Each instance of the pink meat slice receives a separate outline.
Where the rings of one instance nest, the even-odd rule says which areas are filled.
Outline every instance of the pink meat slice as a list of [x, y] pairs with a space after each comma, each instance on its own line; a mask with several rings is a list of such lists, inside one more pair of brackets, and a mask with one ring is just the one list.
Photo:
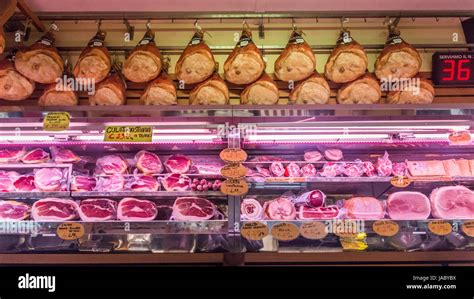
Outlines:
[[327, 160], [334, 161], [338, 161], [343, 159], [343, 154], [341, 150], [337, 149], [329, 149], [324, 151], [324, 155]]
[[77, 218], [78, 209], [78, 205], [75, 201], [68, 199], [50, 198], [46, 198], [36, 201], [33, 206], [31, 214], [33, 219], [37, 221], [64, 221], [73, 220]]
[[26, 204], [14, 201], [1, 201], [0, 199], [0, 220], [5, 221], [12, 220], [19, 221], [28, 218], [30, 210], [30, 207]]
[[430, 216], [431, 206], [428, 197], [423, 194], [419, 192], [406, 191], [402, 191], [391, 194], [388, 198], [387, 203], [387, 210], [388, 214], [391, 219], [400, 220], [421, 220], [426, 219]]
[[14, 171], [0, 171], [0, 192], [10, 192], [15, 191], [14, 183], [16, 179], [20, 176], [20, 174]]
[[26, 192], [35, 190], [36, 189], [35, 182], [35, 177], [31, 175], [23, 175], [16, 179], [13, 184], [16, 191]]
[[112, 200], [104, 198], [99, 198], [95, 199], [87, 199], [80, 202], [78, 213], [82, 221], [103, 221], [112, 220], [116, 219], [117, 215], [117, 203]]
[[96, 178], [87, 176], [74, 176], [71, 181], [71, 190], [74, 191], [83, 192], [92, 191], [96, 188], [97, 182]]
[[382, 202], [372, 197], [354, 197], [349, 199], [344, 202], [344, 207], [346, 211], [347, 218], [352, 219], [362, 219], [369, 220], [380, 219], [384, 218], [385, 213], [384, 208]]
[[264, 211], [265, 219], [276, 220], [292, 220], [296, 218], [296, 210], [294, 205], [289, 199], [282, 197], [267, 201], [266, 201], [263, 206]]
[[191, 180], [188, 176], [176, 173], [175, 173], [165, 176], [162, 180], [162, 184], [165, 190], [168, 191], [176, 191], [174, 192], [182, 191], [186, 191], [190, 189], [191, 187]]
[[71, 150], [63, 148], [55, 148], [51, 151], [53, 152], [54, 160], [57, 163], [73, 163], [77, 162], [81, 160], [82, 159], [78, 156]]
[[244, 220], [259, 220], [263, 219], [263, 209], [261, 205], [256, 199], [252, 198], [246, 198], [242, 201], [241, 206], [241, 218]]
[[304, 154], [304, 160], [307, 162], [317, 162], [321, 160], [322, 160], [323, 156], [319, 151], [310, 151], [305, 153]]
[[162, 163], [160, 159], [156, 154], [143, 150], [138, 152], [135, 156], [136, 164], [137, 167], [142, 173], [147, 174], [157, 174], [162, 172], [163, 171], [163, 167]]
[[97, 188], [96, 186], [97, 191], [106, 192], [114, 192], [121, 191], [124, 189], [125, 183], [125, 179], [123, 175], [119, 174], [109, 176], [105, 177], [99, 177], [97, 184]]
[[65, 180], [63, 171], [58, 168], [43, 168], [35, 171], [34, 181], [36, 188], [43, 191], [60, 191], [62, 184]]
[[38, 148], [28, 152], [22, 157], [21, 161], [26, 164], [36, 164], [48, 162], [50, 160], [50, 156], [49, 153], [40, 148]]
[[119, 220], [130, 221], [150, 221], [155, 219], [158, 213], [156, 205], [152, 202], [148, 200], [141, 200], [134, 198], [123, 198], [119, 203], [118, 207], [117, 216]]
[[216, 206], [213, 203], [206, 199], [198, 197], [182, 197], [176, 199], [173, 205], [173, 209], [172, 216], [175, 220], [182, 221], [197, 221], [208, 220], [212, 218], [216, 214], [217, 210]]
[[178, 155], [173, 155], [168, 158], [164, 163], [166, 168], [168, 172], [182, 174], [186, 173], [190, 170], [192, 163], [191, 159], [186, 156], [177, 154]]
[[20, 161], [23, 156], [24, 156], [26, 152], [24, 148], [20, 148], [22, 149], [0, 149], [0, 163], [11, 163]]
[[130, 185], [130, 189], [133, 191], [158, 191], [160, 186], [159, 182], [152, 176], [144, 175], [139, 176], [135, 177]]
[[118, 174], [123, 174], [127, 171], [128, 167], [127, 163], [121, 156], [117, 155], [108, 155], [101, 158], [97, 159], [96, 163], [97, 169], [97, 173], [109, 175]]
[[337, 206], [317, 207], [311, 207], [304, 205], [303, 205], [299, 207], [298, 212], [298, 219], [305, 220], [317, 220], [334, 219], [338, 217], [340, 211], [338, 207]]
[[474, 219], [474, 193], [469, 189], [463, 186], [445, 186], [433, 190], [430, 195], [431, 209], [432, 216], [436, 218], [447, 219]]

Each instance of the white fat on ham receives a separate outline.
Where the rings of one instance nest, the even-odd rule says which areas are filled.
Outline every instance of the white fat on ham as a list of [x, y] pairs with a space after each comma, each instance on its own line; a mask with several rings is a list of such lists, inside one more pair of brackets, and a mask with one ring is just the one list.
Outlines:
[[47, 198], [36, 201], [33, 206], [31, 214], [33, 219], [37, 221], [64, 221], [73, 220], [77, 218], [78, 205], [75, 201], [68, 199], [50, 198]]
[[182, 197], [176, 199], [173, 205], [172, 219], [179, 221], [199, 221], [208, 220], [214, 217], [217, 213], [217, 207], [213, 203], [208, 200], [204, 198], [196, 197]]
[[427, 196], [419, 192], [406, 191], [402, 191], [391, 194], [388, 198], [387, 203], [387, 210], [388, 214], [391, 219], [400, 220], [420, 220], [427, 219], [430, 215], [431, 208], [430, 201]]

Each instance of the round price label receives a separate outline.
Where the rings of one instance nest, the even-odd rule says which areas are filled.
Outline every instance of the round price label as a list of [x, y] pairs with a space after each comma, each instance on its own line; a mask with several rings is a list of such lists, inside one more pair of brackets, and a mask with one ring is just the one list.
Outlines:
[[324, 223], [322, 222], [310, 222], [306, 223], [303, 223], [300, 227], [300, 234], [307, 239], [316, 240], [322, 239], [326, 237], [328, 234], [328, 232]]
[[247, 160], [247, 154], [244, 150], [240, 149], [235, 149], [227, 148], [220, 152], [220, 158], [224, 161], [231, 163], [241, 163]]
[[57, 228], [57, 233], [58, 237], [64, 240], [75, 240], [80, 238], [85, 234], [85, 230], [83, 225], [79, 223], [71, 222], [61, 223]]
[[281, 222], [283, 223], [279, 223], [272, 226], [271, 233], [274, 238], [281, 241], [290, 241], [296, 239], [300, 234], [299, 230], [297, 226], [291, 223]]
[[448, 139], [451, 145], [467, 145], [471, 143], [472, 139], [471, 134], [467, 131], [457, 131], [449, 134]]
[[227, 195], [235, 196], [239, 196], [243, 195], [247, 193], [249, 189], [249, 187], [246, 181], [245, 180], [237, 179], [226, 179], [221, 185], [221, 192]]
[[267, 236], [269, 235], [269, 230], [267, 226], [263, 223], [259, 222], [247, 222], [242, 225], [240, 232], [242, 236], [249, 240], [252, 240], [256, 241], [261, 240]]
[[461, 228], [464, 233], [468, 236], [470, 237], [474, 237], [474, 220], [468, 220], [470, 221], [466, 221], [463, 223]]
[[437, 221], [432, 221], [428, 223], [428, 227], [431, 232], [435, 234], [440, 236], [444, 236], [450, 234], [452, 231], [452, 226], [449, 222], [442, 220], [435, 220]]
[[372, 226], [373, 229], [375, 233], [381, 236], [390, 237], [396, 235], [399, 231], [399, 226], [396, 222], [388, 220], [378, 220], [380, 221], [375, 221]]
[[247, 173], [247, 168], [240, 164], [234, 163], [224, 166], [221, 170], [221, 175], [224, 177], [237, 179], [245, 177]]
[[390, 182], [391, 182], [392, 186], [399, 188], [404, 188], [410, 185], [410, 179], [406, 176], [396, 176], [392, 178]]

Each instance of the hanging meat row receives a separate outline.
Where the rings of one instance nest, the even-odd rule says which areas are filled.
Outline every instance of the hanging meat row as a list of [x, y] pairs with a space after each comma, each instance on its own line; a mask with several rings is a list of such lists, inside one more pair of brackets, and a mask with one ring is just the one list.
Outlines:
[[[154, 40], [155, 34], [148, 24], [146, 33], [135, 48], [130, 52], [123, 65], [112, 60], [105, 44], [106, 32], [99, 29], [82, 52], [72, 72], [65, 64], [54, 45], [54, 30], [50, 29], [41, 39], [29, 47], [18, 50], [13, 62], [7, 58], [0, 63], [0, 98], [13, 101], [27, 99], [35, 89], [35, 82], [47, 85], [39, 102], [40, 105], [78, 105], [77, 94], [64, 84], [64, 88], [58, 89], [57, 79], [74, 77], [80, 84], [95, 84], [94, 89], [89, 95], [90, 105], [124, 105], [126, 100], [126, 79], [134, 83], [149, 83], [140, 99], [141, 103], [147, 105], [171, 105], [177, 103], [177, 93], [175, 84], [168, 75], [169, 61], [163, 60]], [[382, 92], [379, 80], [411, 79], [418, 74], [422, 61], [418, 51], [403, 40], [397, 27], [390, 24], [387, 43], [375, 63], [375, 76], [367, 71], [368, 59], [363, 46], [353, 39], [349, 31], [343, 27], [334, 48], [325, 65], [324, 76], [316, 72], [316, 58], [309, 44], [305, 41], [303, 32], [294, 26], [286, 47], [275, 62], [274, 73], [276, 78], [289, 84], [291, 92], [288, 99], [295, 104], [326, 104], [330, 97], [330, 88], [327, 80], [343, 84], [336, 95], [340, 104], [369, 104], [379, 102]], [[274, 80], [265, 72], [266, 64], [261, 52], [253, 41], [249, 26], [245, 22], [240, 39], [223, 65], [224, 79], [218, 73], [219, 67], [204, 40], [204, 31], [199, 27], [176, 63], [175, 73], [180, 85], [195, 85], [189, 96], [190, 103], [196, 105], [227, 104], [230, 98], [227, 82], [245, 87], [241, 94], [241, 104], [276, 104], [279, 99], [279, 90]], [[420, 79], [418, 88], [389, 91], [387, 95], [387, 103], [431, 103], [434, 97], [434, 88], [429, 81]], [[0, 51], [4, 46], [4, 40], [0, 34]]]

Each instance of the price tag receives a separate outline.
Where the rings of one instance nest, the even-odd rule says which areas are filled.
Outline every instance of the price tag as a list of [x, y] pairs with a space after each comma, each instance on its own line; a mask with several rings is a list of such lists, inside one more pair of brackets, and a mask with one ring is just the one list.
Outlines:
[[396, 235], [399, 231], [399, 226], [396, 222], [388, 220], [378, 220], [380, 221], [375, 221], [372, 226], [373, 229], [375, 233], [381, 236], [390, 237]]
[[232, 149], [228, 148], [220, 152], [220, 158], [224, 161], [231, 163], [239, 163], [243, 162], [247, 160], [247, 154], [244, 150], [240, 149]]
[[453, 132], [449, 134], [448, 139], [451, 145], [467, 145], [471, 143], [472, 139], [471, 135], [469, 132], [465, 131], [456, 131], [458, 132]]
[[324, 223], [322, 222], [310, 222], [306, 223], [303, 223], [300, 227], [300, 234], [307, 239], [316, 240], [322, 239], [326, 237], [328, 233], [328, 232]]
[[247, 193], [249, 189], [249, 187], [246, 181], [245, 180], [237, 179], [226, 179], [221, 185], [221, 192], [227, 195], [238, 196], [239, 196], [243, 195]]
[[70, 117], [69, 113], [65, 112], [51, 112], [47, 113], [43, 120], [43, 130], [46, 131], [63, 131], [68, 129], [69, 127], [70, 121]]
[[462, 230], [466, 235], [470, 237], [474, 237], [474, 220], [468, 220], [470, 221], [465, 221], [462, 225]]
[[411, 181], [410, 180], [407, 176], [396, 176], [392, 178], [390, 182], [391, 182], [392, 186], [399, 188], [404, 188], [410, 185]]
[[283, 223], [279, 223], [272, 226], [271, 233], [274, 238], [281, 241], [290, 241], [296, 239], [300, 234], [299, 230], [297, 226], [291, 223], [281, 222]]
[[243, 166], [240, 164], [231, 164], [224, 166], [221, 170], [221, 175], [226, 178], [232, 178], [236, 179], [245, 177], [247, 173], [247, 168]]
[[437, 221], [432, 221], [428, 223], [428, 227], [431, 232], [435, 234], [440, 236], [444, 236], [450, 234], [452, 231], [452, 227], [450, 223], [446, 221], [442, 220], [435, 220]]
[[60, 224], [57, 228], [57, 233], [58, 237], [64, 240], [75, 240], [80, 238], [85, 234], [85, 230], [82, 224], [73, 222], [67, 222]]
[[240, 232], [242, 236], [249, 240], [256, 240], [254, 241], [260, 240], [269, 235], [269, 230], [267, 226], [263, 223], [259, 222], [247, 222], [242, 225]]
[[152, 142], [153, 132], [153, 126], [106, 126], [104, 133], [104, 141], [109, 142]]

